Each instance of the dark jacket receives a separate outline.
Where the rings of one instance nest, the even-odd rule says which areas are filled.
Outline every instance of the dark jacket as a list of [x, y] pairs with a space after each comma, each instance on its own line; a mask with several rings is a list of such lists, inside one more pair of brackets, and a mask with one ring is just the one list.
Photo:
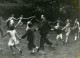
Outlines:
[[51, 27], [49, 23], [48, 23], [46, 19], [45, 21], [43, 21], [40, 28], [39, 28], [41, 36], [42, 35], [47, 34], [51, 29]]

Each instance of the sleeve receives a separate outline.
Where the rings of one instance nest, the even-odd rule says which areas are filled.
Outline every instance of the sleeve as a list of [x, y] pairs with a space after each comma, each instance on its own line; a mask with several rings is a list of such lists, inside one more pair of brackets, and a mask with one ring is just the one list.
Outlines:
[[20, 38], [24, 39], [27, 35], [28, 31], [26, 31], [26, 33]]
[[51, 27], [49, 23], [48, 24], [49, 29], [51, 29]]
[[43, 27], [45, 27], [47, 29], [51, 30], [51, 26], [50, 25], [47, 21], [45, 22]]
[[38, 28], [38, 30], [41, 30], [42, 29], [42, 25], [41, 24]]

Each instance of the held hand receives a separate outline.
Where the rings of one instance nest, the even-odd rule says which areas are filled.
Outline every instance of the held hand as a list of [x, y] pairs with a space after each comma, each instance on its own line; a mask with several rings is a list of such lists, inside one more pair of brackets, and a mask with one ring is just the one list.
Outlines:
[[38, 28], [35, 29], [38, 30]]
[[62, 28], [61, 30], [63, 30]]
[[53, 29], [52, 29], [50, 30], [55, 30]]
[[14, 26], [15, 28], [17, 27], [15, 26]]

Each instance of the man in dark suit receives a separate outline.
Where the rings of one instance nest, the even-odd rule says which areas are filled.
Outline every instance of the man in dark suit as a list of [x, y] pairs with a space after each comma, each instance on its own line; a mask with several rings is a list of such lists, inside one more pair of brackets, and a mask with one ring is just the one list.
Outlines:
[[42, 23], [41, 24], [41, 28], [40, 26], [39, 31], [41, 36], [40, 41], [40, 49], [44, 49], [44, 45], [45, 43], [49, 45], [50, 47], [52, 44], [47, 38], [46, 39], [47, 35], [51, 29], [51, 27], [45, 18], [44, 15], [41, 15]]

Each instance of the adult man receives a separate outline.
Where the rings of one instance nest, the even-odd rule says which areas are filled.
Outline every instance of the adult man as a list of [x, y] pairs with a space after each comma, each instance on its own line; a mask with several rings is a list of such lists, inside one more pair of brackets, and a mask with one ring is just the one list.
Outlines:
[[40, 36], [41, 34], [40, 43], [40, 49], [44, 49], [44, 45], [45, 43], [49, 45], [50, 47], [52, 44], [47, 38], [46, 39], [47, 35], [51, 29], [51, 27], [48, 23], [44, 16], [45, 15], [41, 15], [42, 23], [40, 29], [39, 27]]

